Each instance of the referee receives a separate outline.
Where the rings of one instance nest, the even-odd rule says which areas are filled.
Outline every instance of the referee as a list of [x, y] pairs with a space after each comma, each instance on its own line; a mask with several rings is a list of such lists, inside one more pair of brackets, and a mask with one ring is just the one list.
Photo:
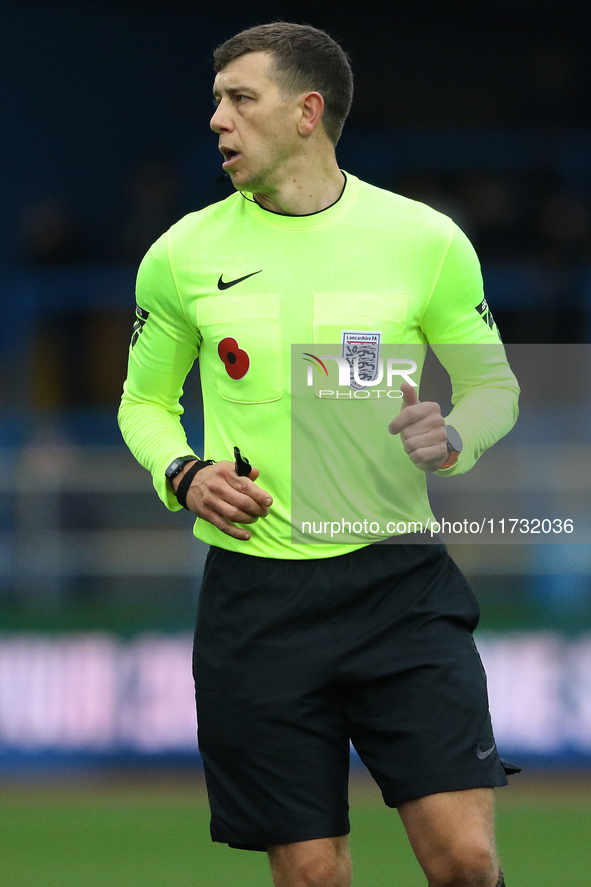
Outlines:
[[[383, 520], [429, 515], [425, 472], [446, 476], [465, 473], [488, 447], [510, 430], [516, 418], [518, 390], [483, 295], [479, 265], [469, 241], [449, 219], [426, 206], [365, 184], [338, 167], [334, 151], [352, 101], [353, 79], [346, 53], [325, 33], [308, 26], [280, 22], [247, 29], [216, 49], [213, 128], [236, 194], [179, 221], [151, 247], [138, 272], [136, 321], [119, 419], [124, 438], [139, 461], [152, 472], [156, 491], [170, 510], [186, 507], [196, 515], [195, 536], [210, 544], [198, 609], [194, 661], [200, 745], [210, 799], [212, 839], [237, 848], [267, 851], [276, 887], [349, 887], [351, 880], [347, 786], [351, 741], [381, 789], [386, 804], [397, 809], [430, 887], [498, 887], [504, 885], [493, 834], [493, 787], [504, 785], [511, 768], [498, 757], [489, 714], [485, 675], [471, 636], [480, 615], [472, 592], [442, 544], [424, 545], [411, 537], [386, 546], [367, 536], [345, 541], [294, 542], [291, 523], [292, 487], [307, 477], [290, 478], [292, 399], [290, 375], [292, 343], [341, 343], [346, 358], [353, 343], [364, 343], [364, 365], [379, 363], [382, 348], [430, 343], [452, 378], [454, 407], [446, 425], [438, 404], [418, 401], [412, 384], [402, 384], [403, 401], [389, 400], [390, 419], [371, 430], [371, 440], [386, 457], [372, 467], [372, 488], [389, 509]], [[180, 421], [183, 384], [196, 358], [200, 360], [205, 417], [205, 453], [200, 458], [189, 446]], [[461, 346], [475, 344], [492, 349], [480, 368]], [[353, 379], [361, 364], [351, 360], [351, 389], [364, 387]], [[362, 454], [350, 472], [364, 474]]]

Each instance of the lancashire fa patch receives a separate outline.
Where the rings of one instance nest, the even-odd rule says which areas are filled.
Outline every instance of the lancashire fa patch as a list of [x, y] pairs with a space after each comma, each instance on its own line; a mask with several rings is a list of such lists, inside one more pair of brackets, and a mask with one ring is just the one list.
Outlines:
[[349, 331], [342, 331], [342, 342], [341, 355], [347, 359], [350, 367], [350, 388], [357, 390], [365, 390], [368, 386], [363, 384], [364, 382], [371, 383], [378, 377], [378, 361], [380, 353], [381, 332]]

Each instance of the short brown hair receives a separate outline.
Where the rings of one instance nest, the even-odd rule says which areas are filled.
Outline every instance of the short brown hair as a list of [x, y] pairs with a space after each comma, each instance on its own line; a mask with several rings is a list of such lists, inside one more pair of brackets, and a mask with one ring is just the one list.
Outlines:
[[310, 26], [283, 22], [276, 22], [253, 27], [241, 32], [220, 45], [214, 52], [214, 71], [218, 72], [235, 59], [250, 52], [269, 52], [272, 56], [271, 68], [269, 74], [281, 90], [291, 95], [308, 90], [313, 90], [322, 94], [325, 104], [322, 119], [324, 129], [331, 142], [336, 145], [349, 112], [353, 94], [353, 77], [348, 56], [340, 46], [325, 32]]

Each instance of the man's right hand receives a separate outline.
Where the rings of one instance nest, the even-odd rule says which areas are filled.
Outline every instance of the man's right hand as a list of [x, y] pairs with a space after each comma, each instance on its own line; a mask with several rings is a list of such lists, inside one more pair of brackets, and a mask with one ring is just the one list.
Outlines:
[[[221, 461], [203, 468], [196, 473], [187, 494], [187, 508], [196, 515], [208, 521], [223, 532], [237, 539], [247, 541], [252, 535], [246, 530], [235, 526], [234, 523], [254, 523], [258, 518], [267, 516], [273, 499], [263, 490], [254, 483], [260, 472], [254, 467], [247, 478], [236, 475], [235, 464], [229, 461]], [[195, 462], [188, 462], [173, 480], [173, 485], [175, 490], [186, 472]]]

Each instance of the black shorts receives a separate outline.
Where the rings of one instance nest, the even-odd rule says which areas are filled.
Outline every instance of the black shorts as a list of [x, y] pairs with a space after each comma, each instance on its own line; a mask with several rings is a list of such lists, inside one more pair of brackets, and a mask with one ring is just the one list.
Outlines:
[[479, 619], [478, 605], [468, 585], [443, 545], [372, 545], [342, 556], [317, 560], [272, 560], [212, 548], [207, 559], [198, 610], [194, 659], [200, 746], [210, 800], [212, 840], [247, 849], [264, 849], [266, 844], [294, 842], [348, 834], [348, 780], [350, 740], [380, 787], [386, 804], [393, 807], [404, 801], [440, 792], [506, 784], [506, 774], [496, 751], [488, 707], [485, 673], [471, 635]]

